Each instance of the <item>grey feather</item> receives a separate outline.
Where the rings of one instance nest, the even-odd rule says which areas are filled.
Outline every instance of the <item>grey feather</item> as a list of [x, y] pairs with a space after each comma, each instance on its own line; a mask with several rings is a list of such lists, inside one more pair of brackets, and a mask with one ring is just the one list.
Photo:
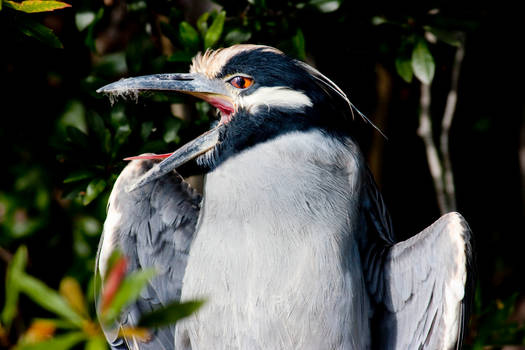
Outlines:
[[181, 298], [182, 280], [186, 266], [189, 250], [193, 237], [200, 207], [201, 196], [188, 186], [179, 175], [173, 172], [131, 192], [127, 192], [126, 188], [151, 168], [155, 162], [150, 160], [133, 161], [123, 170], [114, 186], [108, 205], [108, 212], [97, 256], [97, 268], [103, 277], [107, 268], [107, 260], [113, 250], [120, 249], [128, 259], [128, 272], [145, 268], [154, 267], [158, 273], [141, 293], [139, 300], [127, 308], [122, 315], [118, 325], [110, 329], [104, 329], [107, 338], [113, 348], [118, 349], [126, 348], [126, 343], [129, 348], [150, 349], [174, 349], [174, 326], [155, 330], [150, 342], [141, 342], [134, 339], [121, 339], [117, 337], [119, 327], [126, 325], [135, 325], [143, 313]]
[[[450, 213], [443, 216], [433, 224], [418, 234], [405, 241], [392, 245], [386, 242], [378, 263], [364, 266], [370, 292], [374, 297], [376, 313], [372, 337], [375, 341], [374, 347], [380, 349], [460, 349], [468, 316], [466, 312], [473, 290], [472, 281], [473, 277], [471, 232], [462, 216], [457, 213]], [[372, 231], [368, 233], [369, 239], [378, 234]], [[370, 249], [369, 254], [376, 254], [378, 250]], [[369, 263], [374, 260], [368, 258]]]

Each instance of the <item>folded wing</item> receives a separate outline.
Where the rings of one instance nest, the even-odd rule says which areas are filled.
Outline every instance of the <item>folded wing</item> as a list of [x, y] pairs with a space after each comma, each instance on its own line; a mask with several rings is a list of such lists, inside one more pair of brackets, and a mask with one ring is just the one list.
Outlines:
[[125, 310], [117, 324], [104, 329], [108, 341], [115, 349], [174, 349], [174, 326], [155, 330], [151, 340], [144, 342], [133, 338], [125, 339], [118, 337], [118, 330], [125, 325], [135, 325], [143, 313], [153, 310], [172, 301], [179, 300], [186, 263], [198, 216], [201, 197], [175, 172], [162, 177], [147, 185], [130, 192], [125, 191], [131, 185], [154, 165], [155, 161], [149, 160], [140, 160], [131, 162], [123, 171], [116, 182], [110, 197], [107, 215], [97, 257], [97, 268], [101, 275], [105, 276], [109, 257], [114, 250], [120, 250], [128, 260], [128, 272], [152, 267], [156, 269], [157, 274], [142, 292], [138, 300]]

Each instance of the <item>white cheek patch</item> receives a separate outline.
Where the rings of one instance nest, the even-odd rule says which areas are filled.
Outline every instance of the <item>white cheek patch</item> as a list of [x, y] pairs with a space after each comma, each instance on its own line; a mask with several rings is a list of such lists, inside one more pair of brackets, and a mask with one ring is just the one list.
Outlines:
[[307, 107], [311, 107], [313, 103], [307, 95], [300, 91], [293, 90], [289, 88], [280, 86], [274, 87], [262, 87], [246, 97], [241, 97], [239, 100], [239, 106], [250, 110], [252, 109], [265, 108], [269, 109], [276, 108], [303, 109]]

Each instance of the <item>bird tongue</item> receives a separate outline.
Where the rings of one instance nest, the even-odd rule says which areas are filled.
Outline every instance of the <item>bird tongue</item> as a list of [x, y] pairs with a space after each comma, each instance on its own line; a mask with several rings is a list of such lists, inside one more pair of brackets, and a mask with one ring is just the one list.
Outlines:
[[174, 153], [172, 152], [173, 153], [157, 154], [146, 154], [124, 158], [125, 161], [137, 160], [142, 159], [165, 159], [172, 155]]

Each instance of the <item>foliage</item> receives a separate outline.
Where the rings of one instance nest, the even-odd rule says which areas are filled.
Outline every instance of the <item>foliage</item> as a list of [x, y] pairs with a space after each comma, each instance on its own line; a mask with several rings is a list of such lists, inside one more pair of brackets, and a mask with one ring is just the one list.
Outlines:
[[[1, 293], [0, 346], [26, 348], [67, 349], [83, 344], [88, 350], [107, 347], [95, 316], [94, 260], [110, 191], [128, 156], [148, 152], [164, 153], [207, 129], [214, 113], [207, 104], [176, 95], [140, 96], [134, 103], [118, 101], [111, 105], [94, 91], [107, 83], [133, 75], [186, 71], [194, 55], [199, 51], [240, 43], [263, 43], [277, 47], [292, 56], [316, 64], [366, 109], [373, 110], [375, 101], [373, 84], [376, 66], [384, 65], [392, 76], [399, 75], [394, 81], [397, 97], [407, 108], [390, 125], [401, 125], [410, 130], [418, 108], [410, 104], [415, 94], [414, 77], [420, 82], [438, 87], [448, 68], [449, 49], [462, 44], [460, 33], [474, 34], [485, 19], [481, 16], [460, 20], [449, 11], [439, 12], [421, 5], [408, 9], [380, 6], [371, 8], [337, 0], [249, 1], [188, 2], [202, 4], [202, 8], [185, 7], [174, 1], [107, 0], [103, 2], [73, 1], [73, 6], [57, 1], [22, 1], [1, 0], [0, 5], [0, 30], [3, 47], [2, 60], [5, 85], [11, 89], [6, 98], [2, 113], [4, 126], [0, 129], [5, 164], [0, 190], [0, 256], [5, 262], [5, 287]], [[488, 345], [525, 344], [523, 325], [508, 323], [517, 299], [508, 298], [517, 288], [519, 278], [507, 278], [509, 287], [502, 292], [493, 285], [494, 276], [510, 276], [512, 268], [501, 253], [484, 260], [497, 267], [481, 279], [485, 297], [478, 296], [467, 344], [475, 350]], [[109, 325], [137, 295], [154, 271], [141, 271], [124, 277], [117, 267], [108, 295], [102, 295], [103, 318]], [[124, 330], [124, 334], [147, 335], [147, 328], [171, 323], [195, 311], [202, 303], [197, 301], [181, 305], [176, 303], [143, 317], [138, 328]], [[496, 121], [485, 115], [464, 127], [480, 138]], [[475, 231], [485, 242], [501, 233], [478, 223]], [[434, 206], [424, 204], [423, 208], [435, 216]], [[121, 272], [125, 257], [116, 260]], [[369, 81], [372, 87], [356, 85]]]

